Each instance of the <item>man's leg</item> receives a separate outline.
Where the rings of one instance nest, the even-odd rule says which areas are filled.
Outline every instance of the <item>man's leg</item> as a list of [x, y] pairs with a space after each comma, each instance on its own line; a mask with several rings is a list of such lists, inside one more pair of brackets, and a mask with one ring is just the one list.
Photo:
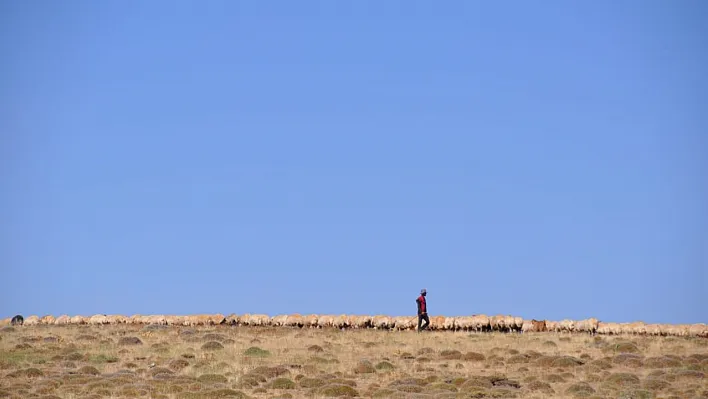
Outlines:
[[422, 326], [422, 330], [424, 330], [428, 328], [430, 323], [427, 313], [425, 313], [424, 315], [423, 313], [423, 318], [425, 321], [426, 322], [425, 325]]
[[421, 314], [419, 314], [418, 317], [418, 327], [417, 329], [419, 333], [421, 330], [421, 324], [423, 319], [423, 315]]

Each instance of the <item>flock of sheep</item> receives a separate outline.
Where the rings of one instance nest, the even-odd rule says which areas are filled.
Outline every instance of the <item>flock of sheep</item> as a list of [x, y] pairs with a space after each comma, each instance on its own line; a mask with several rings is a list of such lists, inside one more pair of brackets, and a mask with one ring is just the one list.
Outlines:
[[[117, 315], [106, 315], [101, 314], [88, 317], [63, 315], [56, 318], [50, 315], [42, 317], [30, 316], [25, 319], [20, 315], [13, 318], [0, 319], [0, 326], [13, 325], [83, 325], [128, 324], [186, 326], [220, 325], [241, 326], [263, 326], [305, 328], [369, 329], [387, 330], [415, 330], [417, 326], [417, 317], [402, 316], [320, 315], [302, 315], [298, 314], [270, 316], [263, 314], [228, 315], [216, 314], [176, 316], [172, 315], [134, 315], [129, 317]], [[436, 316], [430, 317], [430, 330], [490, 332], [559, 332], [615, 335], [624, 334], [661, 336], [708, 337], [708, 325], [703, 323], [693, 324], [647, 324], [642, 322], [622, 323], [606, 323], [593, 318], [578, 321], [570, 320], [555, 321], [528, 319], [505, 315], [488, 316], [484, 315], [454, 317]]]

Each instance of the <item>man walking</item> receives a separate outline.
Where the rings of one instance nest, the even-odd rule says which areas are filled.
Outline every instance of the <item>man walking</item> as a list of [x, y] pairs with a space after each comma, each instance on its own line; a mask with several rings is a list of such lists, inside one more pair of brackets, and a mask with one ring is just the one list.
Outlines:
[[[425, 289], [421, 289], [421, 294], [416, 300], [417, 304], [418, 322], [418, 333], [428, 328], [430, 323], [427, 312], [426, 295], [427, 293]], [[423, 320], [426, 322], [424, 325], [421, 325]]]

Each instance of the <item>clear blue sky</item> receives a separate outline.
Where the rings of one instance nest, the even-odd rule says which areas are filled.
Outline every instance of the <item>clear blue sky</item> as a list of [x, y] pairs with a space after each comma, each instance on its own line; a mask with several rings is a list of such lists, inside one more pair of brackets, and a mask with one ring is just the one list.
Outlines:
[[508, 314], [551, 319], [597, 317], [604, 321], [708, 322], [708, 27], [708, 5], [704, 1], [474, 2], [373, 2], [99, 1], [78, 0], [66, 2], [1, 2], [0, 7], [0, 227], [0, 316], [57, 314], [317, 313], [414, 314], [418, 290], [427, 287], [430, 311], [437, 315]]

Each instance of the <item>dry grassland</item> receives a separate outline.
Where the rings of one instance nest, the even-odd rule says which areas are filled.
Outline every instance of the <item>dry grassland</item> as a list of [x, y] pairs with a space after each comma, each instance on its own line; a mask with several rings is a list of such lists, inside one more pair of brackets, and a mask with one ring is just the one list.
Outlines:
[[628, 336], [594, 336], [579, 334], [532, 333], [528, 334], [428, 332], [357, 330], [323, 330], [216, 326], [199, 328], [156, 326], [113, 325], [109, 326], [56, 326], [6, 327], [0, 330], [0, 398], [309, 398], [351, 396], [384, 398], [708, 398], [708, 338], [695, 338]]

